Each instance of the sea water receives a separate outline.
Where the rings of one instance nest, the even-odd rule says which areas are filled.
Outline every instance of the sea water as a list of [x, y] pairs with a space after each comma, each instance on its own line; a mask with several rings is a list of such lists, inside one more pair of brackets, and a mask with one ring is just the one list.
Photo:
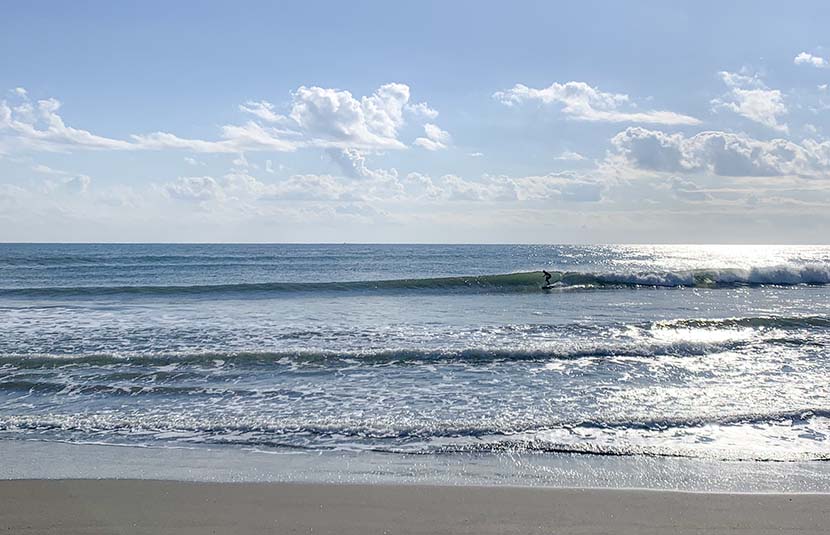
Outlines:
[[[803, 246], [345, 245], [80, 245], [0, 244], [0, 451], [19, 444], [54, 443], [136, 446], [162, 451], [176, 449], [221, 450], [225, 460], [243, 452], [280, 453], [354, 460], [327, 465], [327, 475], [381, 455], [387, 467], [450, 463], [495, 460], [505, 480], [519, 485], [547, 460], [568, 460], [570, 469], [603, 457], [637, 462], [701, 462], [739, 472], [770, 464], [826, 473], [830, 445], [830, 247]], [[542, 268], [552, 273], [553, 290], [543, 290]], [[820, 479], [808, 488], [821, 490], [828, 479]]]

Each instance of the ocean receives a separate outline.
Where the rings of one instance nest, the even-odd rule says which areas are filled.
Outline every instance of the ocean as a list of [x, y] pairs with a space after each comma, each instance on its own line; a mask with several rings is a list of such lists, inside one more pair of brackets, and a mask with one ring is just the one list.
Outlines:
[[[705, 465], [708, 474], [774, 471], [779, 485], [798, 471], [801, 490], [830, 490], [830, 246], [486, 245], [336, 245], [0, 244], [0, 449], [7, 459], [54, 444], [71, 446], [79, 459], [94, 448], [125, 446], [130, 451], [218, 453], [225, 464], [250, 457], [274, 479], [325, 468], [325, 480], [376, 472], [392, 478], [411, 475], [414, 467], [453, 465], [456, 475], [488, 464], [488, 478], [521, 485], [545, 472], [548, 482], [574, 484], [583, 468], [609, 462], [684, 467], [686, 477]], [[552, 273], [553, 289], [543, 290], [542, 268]]]

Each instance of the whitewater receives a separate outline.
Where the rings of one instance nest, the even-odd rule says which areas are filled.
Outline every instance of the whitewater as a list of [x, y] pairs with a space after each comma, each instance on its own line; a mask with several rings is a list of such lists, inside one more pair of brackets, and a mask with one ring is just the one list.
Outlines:
[[[162, 451], [184, 448], [298, 456], [373, 459], [409, 466], [410, 458], [434, 467], [465, 458], [509, 464], [498, 471], [519, 485], [514, 467], [605, 458], [709, 463], [736, 472], [772, 465], [823, 476], [810, 489], [826, 484], [830, 445], [830, 246], [300, 245], [0, 244], [0, 446], [26, 443], [140, 447]], [[554, 289], [542, 291], [542, 268], [553, 274]], [[350, 469], [334, 462], [326, 474]]]

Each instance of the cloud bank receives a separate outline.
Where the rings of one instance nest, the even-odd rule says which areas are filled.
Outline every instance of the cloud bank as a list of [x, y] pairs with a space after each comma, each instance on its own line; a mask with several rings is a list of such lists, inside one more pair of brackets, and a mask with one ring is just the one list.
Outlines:
[[784, 139], [758, 140], [745, 135], [716, 131], [706, 131], [687, 137], [680, 133], [669, 133], [637, 127], [629, 127], [612, 138], [612, 144], [618, 154], [632, 167], [652, 171], [675, 173], [683, 172], [708, 173], [719, 176], [746, 177], [795, 176], [805, 178], [830, 178], [830, 142], [806, 140], [799, 144]]
[[[13, 93], [18, 102], [11, 104], [6, 100], [0, 101], [0, 154], [21, 150], [63, 152], [74, 150], [186, 150], [198, 153], [238, 153], [246, 151], [265, 151], [290, 152], [309, 147], [372, 150], [404, 149], [408, 144], [400, 138], [400, 131], [409, 119], [417, 123], [434, 120], [439, 113], [425, 103], [410, 103], [410, 86], [398, 83], [380, 85], [372, 94], [357, 98], [348, 91], [329, 88], [301, 86], [291, 94], [291, 101], [286, 114], [279, 114], [275, 105], [267, 101], [250, 101], [239, 106], [239, 110], [253, 118], [241, 124], [224, 125], [221, 129], [220, 139], [212, 140], [183, 138], [173, 133], [161, 131], [130, 136], [129, 140], [113, 139], [66, 125], [58, 112], [62, 104], [53, 98], [32, 102], [24, 88], [16, 88]], [[451, 137], [434, 123], [424, 123], [426, 137], [416, 139], [414, 144], [433, 150], [445, 149]]]

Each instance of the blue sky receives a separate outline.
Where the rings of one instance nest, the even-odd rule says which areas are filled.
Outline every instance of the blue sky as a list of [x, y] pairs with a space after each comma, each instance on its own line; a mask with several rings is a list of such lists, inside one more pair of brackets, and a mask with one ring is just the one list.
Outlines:
[[830, 5], [810, 1], [791, 6], [773, 2], [619, 3], [372, 2], [281, 4], [266, 2], [140, 2], [28, 2], [0, 6], [0, 241], [690, 242], [823, 243], [830, 241], [830, 45], [826, 37]]

